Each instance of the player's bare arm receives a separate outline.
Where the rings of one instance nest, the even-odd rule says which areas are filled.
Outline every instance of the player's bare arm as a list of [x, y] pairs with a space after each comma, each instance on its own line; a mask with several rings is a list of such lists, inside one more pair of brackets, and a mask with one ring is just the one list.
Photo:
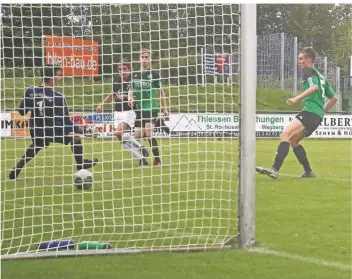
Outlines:
[[337, 98], [334, 91], [329, 84], [328, 86], [327, 84], [326, 95], [329, 99], [327, 103], [325, 104], [324, 108], [324, 112], [327, 113], [335, 104], [337, 102]]
[[317, 85], [313, 85], [305, 91], [293, 98], [288, 99], [286, 103], [286, 104], [291, 105], [292, 105], [309, 96], [315, 93], [319, 89]]
[[167, 105], [167, 98], [165, 93], [163, 89], [161, 88], [159, 91], [160, 96], [162, 105], [163, 107], [163, 113], [165, 117], [169, 116], [169, 113]]
[[113, 100], [114, 93], [113, 92], [111, 93], [104, 98], [103, 102], [98, 105], [96, 111], [96, 112], [100, 113], [102, 110], [104, 104], [107, 103], [111, 103]]
[[324, 112], [326, 113], [334, 106], [337, 101], [337, 97], [335, 96], [333, 96], [326, 104], [324, 108]]
[[128, 97], [127, 95], [128, 102], [131, 108], [132, 107], [134, 106], [135, 98], [134, 93], [131, 87], [128, 91]]

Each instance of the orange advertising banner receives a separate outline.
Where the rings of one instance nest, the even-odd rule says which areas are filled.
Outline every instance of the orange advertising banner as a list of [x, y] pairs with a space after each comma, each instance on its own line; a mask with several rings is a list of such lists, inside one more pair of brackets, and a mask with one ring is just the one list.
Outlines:
[[11, 136], [15, 137], [17, 136], [22, 137], [26, 137], [30, 136], [30, 130], [29, 132], [30, 125], [29, 121], [30, 117], [30, 112], [29, 112], [24, 116], [23, 116], [17, 112], [12, 112], [11, 115], [11, 120], [12, 124], [11, 131]]
[[98, 42], [96, 41], [75, 39], [76, 38], [68, 37], [45, 36], [45, 58], [46, 64], [50, 64], [59, 65], [64, 69], [64, 75], [81, 76], [97, 76], [99, 73], [99, 55]]

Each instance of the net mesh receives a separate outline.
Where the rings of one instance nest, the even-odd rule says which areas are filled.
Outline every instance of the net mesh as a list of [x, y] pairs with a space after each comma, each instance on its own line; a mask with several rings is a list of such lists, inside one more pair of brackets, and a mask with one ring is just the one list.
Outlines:
[[[232, 138], [238, 135], [238, 118], [236, 113], [238, 100], [238, 59], [233, 58], [239, 53], [239, 14], [237, 5], [207, 4], [80, 5], [16, 4], [4, 4], [1, 8], [2, 17], [1, 126], [2, 239], [1, 255], [36, 251], [38, 242], [71, 239], [77, 244], [83, 241], [97, 241], [111, 244], [113, 248], [182, 248], [221, 246], [237, 234], [236, 198], [237, 186], [237, 141]], [[131, 62], [134, 72], [140, 68], [139, 54], [142, 48], [149, 49], [152, 57], [151, 68], [159, 73], [162, 86], [167, 98], [170, 115], [165, 121], [170, 130], [170, 135], [159, 127], [154, 130], [160, 151], [162, 166], [139, 167], [137, 159], [125, 151], [120, 141], [114, 135], [114, 104], [105, 104], [102, 113], [95, 113], [97, 106], [110, 93], [118, 72], [118, 64], [122, 59]], [[93, 188], [83, 191], [77, 190], [72, 183], [72, 176], [76, 171], [75, 161], [68, 146], [53, 144], [39, 152], [24, 168], [16, 181], [9, 180], [8, 176], [31, 142], [29, 135], [29, 115], [20, 116], [16, 111], [27, 87], [41, 84], [40, 69], [45, 62], [64, 66], [64, 78], [55, 90], [64, 93], [73, 120], [97, 133], [97, 138], [83, 138], [84, 158], [99, 158], [99, 164], [91, 170], [94, 176]], [[141, 141], [150, 151], [149, 165], [154, 161], [147, 139]]]

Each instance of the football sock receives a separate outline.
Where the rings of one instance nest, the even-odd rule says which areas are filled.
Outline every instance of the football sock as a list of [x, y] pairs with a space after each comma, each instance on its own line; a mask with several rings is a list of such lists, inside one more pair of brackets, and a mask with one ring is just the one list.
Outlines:
[[159, 153], [159, 151], [157, 141], [155, 138], [152, 138], [148, 140], [152, 149], [153, 154], [156, 160], [160, 160]]
[[279, 171], [289, 151], [290, 146], [288, 142], [282, 141], [284, 142], [280, 142], [280, 143], [277, 150], [275, 161], [273, 167], [276, 171]]
[[166, 134], [170, 134], [170, 130], [168, 126], [165, 123], [164, 119], [162, 118], [158, 119], [158, 120], [155, 125], [156, 128], [161, 128], [161, 130], [163, 130]]
[[304, 171], [307, 173], [311, 172], [312, 170], [309, 163], [306, 153], [306, 152], [303, 146], [301, 145], [299, 145], [294, 148], [293, 149], [294, 152], [300, 164], [302, 164], [304, 168]]
[[80, 140], [76, 142], [72, 141], [71, 144], [71, 148], [72, 152], [74, 155], [76, 162], [77, 166], [77, 170], [81, 170], [83, 167], [83, 146], [81, 140]]
[[145, 147], [143, 145], [132, 136], [128, 133], [124, 133], [122, 138], [124, 142], [125, 141], [129, 141], [132, 145], [133, 146], [137, 148], [140, 148]]
[[20, 160], [17, 165], [16, 168], [20, 169], [24, 167], [24, 165], [34, 158], [37, 153], [43, 148], [41, 147], [35, 147], [33, 143], [27, 148], [27, 149], [25, 153]]
[[135, 157], [135, 158], [142, 159], [144, 158], [143, 155], [142, 155], [135, 149], [134, 148], [130, 141], [123, 141], [123, 147]]
[[25, 153], [14, 168], [11, 171], [9, 175], [9, 178], [12, 179], [16, 179], [24, 166], [27, 163], [34, 158], [37, 153], [43, 148], [41, 147], [35, 147], [33, 143], [27, 148], [27, 149]]

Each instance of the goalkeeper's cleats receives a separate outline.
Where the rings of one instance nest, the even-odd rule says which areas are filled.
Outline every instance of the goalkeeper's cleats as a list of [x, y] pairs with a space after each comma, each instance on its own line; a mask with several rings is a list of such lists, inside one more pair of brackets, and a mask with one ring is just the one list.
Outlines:
[[82, 168], [84, 169], [88, 169], [93, 167], [100, 161], [96, 158], [93, 158], [93, 160], [84, 159], [83, 165]]
[[153, 163], [153, 166], [160, 166], [161, 164], [161, 163], [160, 159], [155, 159]]
[[16, 180], [18, 177], [22, 169], [23, 168], [14, 167], [11, 171], [9, 175], [9, 179], [12, 180]]
[[260, 167], [256, 167], [256, 172], [258, 172], [258, 173], [266, 175], [273, 179], [277, 179], [279, 174], [278, 171], [273, 168], [266, 168]]
[[314, 173], [311, 171], [309, 172], [305, 172], [299, 177], [302, 178], [315, 178], [316, 177]]
[[145, 160], [147, 159], [140, 159], [139, 166], [147, 166], [148, 164], [149, 163]]

